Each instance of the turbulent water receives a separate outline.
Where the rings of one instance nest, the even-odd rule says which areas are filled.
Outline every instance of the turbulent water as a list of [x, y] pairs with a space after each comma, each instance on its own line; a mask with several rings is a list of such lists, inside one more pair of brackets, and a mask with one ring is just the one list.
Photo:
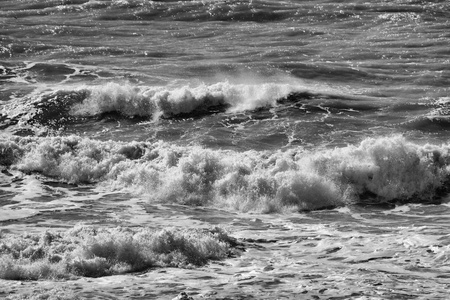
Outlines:
[[[348, 299], [446, 299], [450, 282], [449, 207], [450, 173], [450, 2], [442, 1], [397, 0], [393, 1], [206, 0], [202, 1], [96, 0], [1, 0], [0, 5], [0, 185], [0, 278], [13, 279], [68, 280], [65, 273], [82, 278], [92, 271], [97, 276], [125, 273], [156, 266], [146, 255], [148, 266], [122, 261], [130, 267], [99, 263], [98, 257], [110, 262], [109, 258], [90, 249], [91, 230], [114, 230], [115, 225], [136, 229], [115, 243], [108, 234], [104, 247], [119, 249], [131, 239], [140, 252], [143, 230], [172, 227], [175, 237], [180, 226], [195, 229], [218, 225], [244, 249], [240, 255], [224, 258], [222, 239], [195, 236], [195, 246], [205, 250], [203, 242], [222, 254], [207, 255], [206, 261], [221, 259], [232, 271], [221, 265], [198, 271], [173, 270], [176, 284], [161, 288], [167, 278], [157, 279], [151, 269], [147, 274], [161, 292], [150, 295], [158, 299], [171, 299], [186, 289], [192, 296], [219, 299]], [[71, 258], [52, 260], [57, 250], [50, 250], [46, 230], [68, 230], [66, 235], [49, 239], [73, 240], [77, 226], [87, 226], [83, 252], [67, 245]], [[34, 233], [46, 252], [38, 260], [49, 268], [45, 274], [32, 256], [27, 243], [10, 241]], [[52, 292], [50, 297], [108, 297], [87, 287], [81, 292], [76, 289]], [[190, 264], [176, 256], [155, 264], [159, 268]], [[0, 282], [0, 293], [16, 300], [16, 291], [7, 280]], [[147, 299], [145, 294], [115, 295], [105, 287], [103, 291], [113, 298]], [[123, 280], [138, 283], [140, 279], [131, 273]], [[89, 271], [73, 272], [78, 263]], [[200, 281], [213, 291], [205, 292]]]

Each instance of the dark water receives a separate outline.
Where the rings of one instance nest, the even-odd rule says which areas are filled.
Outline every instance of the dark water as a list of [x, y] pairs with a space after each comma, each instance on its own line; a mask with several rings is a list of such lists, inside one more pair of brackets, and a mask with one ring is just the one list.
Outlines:
[[[401, 234], [390, 227], [403, 226], [412, 233], [419, 219], [421, 226], [432, 226], [435, 234], [447, 236], [450, 159], [449, 127], [450, 79], [450, 5], [448, 1], [258, 1], [191, 1], [101, 0], [4, 1], [0, 2], [0, 216], [6, 231], [35, 230], [37, 224], [43, 227], [70, 227], [80, 221], [104, 225], [121, 224], [150, 225], [144, 219], [152, 214], [151, 209], [138, 213], [143, 206], [181, 204], [190, 207], [205, 207], [239, 215], [249, 213], [277, 214], [278, 221], [296, 224], [297, 212], [327, 209], [316, 213], [318, 219], [355, 229], [380, 226], [380, 231], [368, 232], [369, 240], [386, 231], [393, 240]], [[123, 210], [130, 211], [115, 219], [110, 216]], [[443, 238], [439, 251], [448, 246]]]

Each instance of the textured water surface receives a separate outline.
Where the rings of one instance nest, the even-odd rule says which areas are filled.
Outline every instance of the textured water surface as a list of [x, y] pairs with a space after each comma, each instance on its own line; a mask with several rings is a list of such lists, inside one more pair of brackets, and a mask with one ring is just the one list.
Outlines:
[[[448, 201], [450, 162], [449, 123], [450, 83], [450, 4], [446, 1], [281, 1], [221, 0], [199, 1], [94, 0], [4, 1], [0, 3], [0, 270], [0, 296], [12, 299], [125, 299], [171, 299], [184, 292], [196, 299], [446, 299], [449, 282]], [[150, 231], [160, 238], [141, 238]]]

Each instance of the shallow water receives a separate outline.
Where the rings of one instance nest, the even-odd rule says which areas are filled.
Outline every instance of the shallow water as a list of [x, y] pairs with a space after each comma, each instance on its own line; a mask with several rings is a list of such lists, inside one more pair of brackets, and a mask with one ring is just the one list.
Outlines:
[[[184, 291], [196, 299], [446, 299], [449, 285], [448, 200], [449, 165], [448, 116], [450, 69], [450, 4], [446, 1], [347, 1], [166, 1], [129, 0], [5, 1], [0, 3], [0, 235], [0, 246], [7, 237], [70, 231], [81, 223], [102, 228], [206, 228], [221, 226], [240, 243], [234, 256], [192, 268], [157, 267], [144, 272], [93, 278], [78, 276], [56, 280], [44, 276], [38, 281], [0, 281], [0, 295], [14, 299], [42, 296], [86, 299], [171, 299]], [[4, 247], [1, 258], [7, 260]]]

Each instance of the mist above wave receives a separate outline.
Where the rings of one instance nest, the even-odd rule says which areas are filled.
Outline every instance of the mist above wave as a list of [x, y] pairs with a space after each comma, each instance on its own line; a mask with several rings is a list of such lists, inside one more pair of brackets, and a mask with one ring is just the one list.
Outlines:
[[257, 151], [240, 152], [220, 150], [212, 150], [194, 146], [182, 147], [161, 143], [132, 143], [104, 142], [72, 136], [73, 137], [31, 138], [10, 137], [0, 144], [2, 168], [19, 170], [25, 173], [37, 173], [73, 184], [96, 184], [103, 188], [126, 191], [147, 197], [150, 202], [175, 203], [190, 205], [208, 205], [245, 211], [271, 212], [289, 210], [311, 210], [357, 203], [380, 203], [396, 201], [409, 202], [436, 202], [448, 191], [449, 161], [449, 146], [420, 145], [409, 142], [400, 136], [365, 140], [358, 145], [334, 149], [323, 149], [311, 152], [298, 148], [283, 152]]

